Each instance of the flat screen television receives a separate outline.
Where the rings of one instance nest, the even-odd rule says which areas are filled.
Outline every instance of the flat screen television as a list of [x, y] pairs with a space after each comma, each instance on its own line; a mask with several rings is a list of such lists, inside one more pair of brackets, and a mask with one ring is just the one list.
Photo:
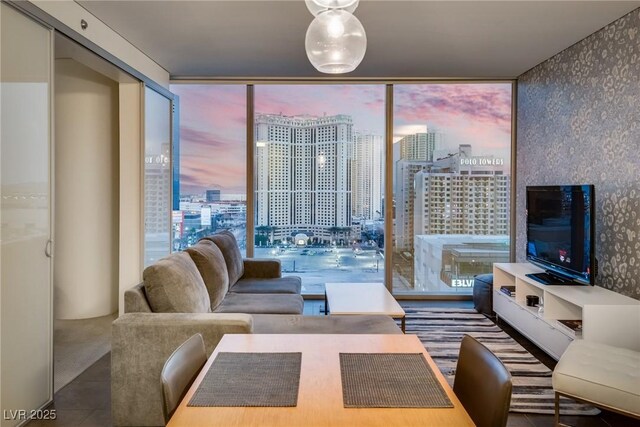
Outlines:
[[575, 284], [594, 285], [596, 272], [595, 247], [595, 190], [593, 185], [563, 185], [561, 186], [529, 186], [526, 190], [526, 218], [527, 238], [526, 257], [528, 261], [544, 269], [544, 273], [527, 275], [541, 283], [553, 285]]

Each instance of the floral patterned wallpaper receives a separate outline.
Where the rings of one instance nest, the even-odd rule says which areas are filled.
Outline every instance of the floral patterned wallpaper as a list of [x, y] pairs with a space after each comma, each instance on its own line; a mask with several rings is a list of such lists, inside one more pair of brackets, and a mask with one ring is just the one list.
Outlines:
[[524, 262], [526, 237], [525, 222], [525, 189], [527, 185], [593, 184], [596, 190], [596, 256], [599, 262], [599, 273], [595, 284], [640, 300], [640, 7], [525, 73], [518, 79], [516, 225], [516, 258]]

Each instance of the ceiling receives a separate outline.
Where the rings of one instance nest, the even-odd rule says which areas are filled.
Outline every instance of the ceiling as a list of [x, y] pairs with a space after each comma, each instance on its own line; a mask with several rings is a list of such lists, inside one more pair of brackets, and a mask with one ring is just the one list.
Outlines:
[[[348, 77], [495, 78], [509, 78], [517, 76], [636, 8], [640, 7], [640, 1], [439, 1], [362, 0], [355, 13], [365, 28], [368, 40], [367, 52], [360, 66]], [[306, 57], [304, 41], [306, 30], [313, 18], [302, 0], [278, 1], [108, 1], [92, 0], [77, 2], [144, 52], [170, 73], [172, 78], [189, 77], [315, 77], [324, 76], [313, 68]]]

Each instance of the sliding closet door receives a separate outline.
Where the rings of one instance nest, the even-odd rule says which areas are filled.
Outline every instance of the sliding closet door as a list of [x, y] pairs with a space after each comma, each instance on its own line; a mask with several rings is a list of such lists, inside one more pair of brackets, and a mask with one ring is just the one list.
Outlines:
[[0, 134], [0, 213], [1, 217], [0, 240], [0, 383], [2, 427], [18, 425], [35, 410], [48, 403], [52, 397], [52, 320], [51, 249], [50, 116], [51, 72], [51, 31], [3, 3], [0, 7], [1, 51], [0, 119], [2, 124]]

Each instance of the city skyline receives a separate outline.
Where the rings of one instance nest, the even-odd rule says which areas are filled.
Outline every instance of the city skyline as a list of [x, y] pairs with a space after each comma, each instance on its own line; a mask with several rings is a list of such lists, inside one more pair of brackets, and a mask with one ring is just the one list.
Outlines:
[[[295, 237], [296, 245], [336, 245], [342, 247], [350, 242], [375, 242], [385, 247], [376, 237], [375, 220], [382, 217], [384, 192], [384, 140], [385, 112], [384, 85], [262, 85], [255, 87], [254, 123], [256, 192], [254, 197], [256, 225], [260, 231], [253, 237], [257, 246], [290, 241]], [[415, 290], [414, 241], [417, 235], [503, 235], [508, 232], [508, 198], [511, 137], [511, 84], [484, 84], [432, 84], [396, 85], [394, 95], [394, 134], [393, 161], [394, 215], [383, 219], [393, 221], [393, 234], [390, 248], [394, 255], [393, 285], [395, 289]], [[178, 245], [190, 245], [204, 232], [202, 215], [211, 216], [211, 225], [232, 230], [241, 242], [247, 241], [244, 226], [248, 212], [226, 213], [204, 209], [200, 201], [207, 190], [220, 189], [222, 200], [225, 193], [246, 194], [246, 129], [246, 94], [244, 86], [222, 89], [194, 86], [180, 95], [183, 115], [198, 112], [181, 124], [182, 194], [191, 193], [185, 200], [186, 215], [179, 234]], [[451, 287], [455, 281], [464, 281], [468, 272], [457, 274], [433, 267], [427, 276], [437, 280], [427, 287]], [[458, 257], [456, 265], [470, 271], [464, 258]], [[305, 263], [311, 274], [320, 264]], [[218, 163], [217, 151], [225, 153], [223, 165]], [[196, 101], [187, 107], [191, 96]]]
[[[180, 97], [181, 116], [180, 121], [180, 194], [203, 194], [208, 189], [221, 189], [223, 193], [246, 193], [246, 89], [244, 85], [194, 85], [174, 84], [170, 89]], [[394, 142], [407, 135], [434, 129], [447, 134], [447, 148], [456, 147], [460, 144], [473, 144], [475, 153], [482, 155], [492, 154], [505, 159], [507, 171], [510, 158], [505, 147], [510, 147], [511, 133], [511, 83], [458, 83], [452, 84], [418, 84], [394, 86]], [[282, 114], [286, 116], [316, 116], [344, 114], [353, 116], [354, 130], [384, 135], [384, 85], [263, 85], [255, 87], [255, 114]], [[226, 156], [215, 156], [217, 150], [223, 150]]]

